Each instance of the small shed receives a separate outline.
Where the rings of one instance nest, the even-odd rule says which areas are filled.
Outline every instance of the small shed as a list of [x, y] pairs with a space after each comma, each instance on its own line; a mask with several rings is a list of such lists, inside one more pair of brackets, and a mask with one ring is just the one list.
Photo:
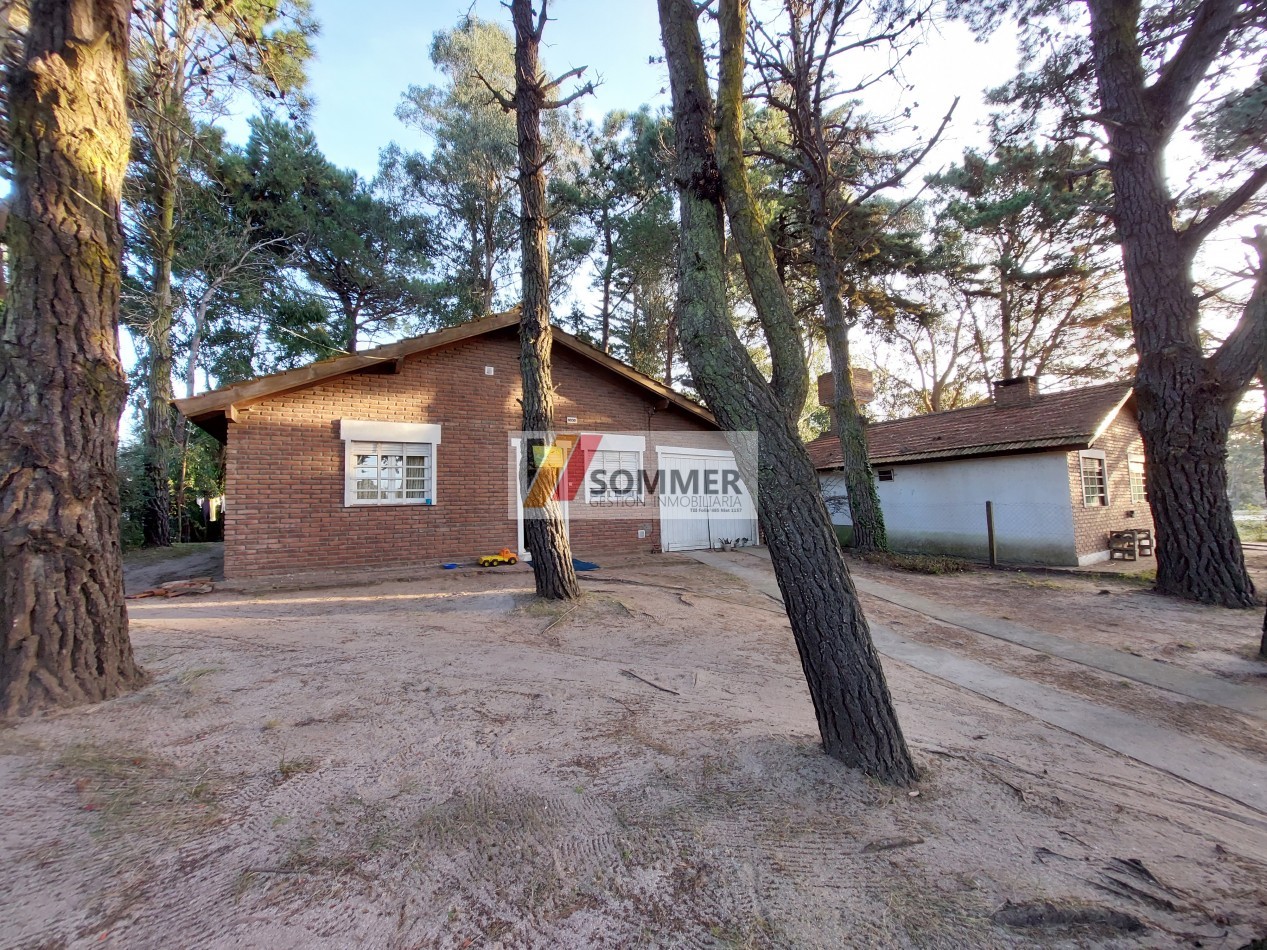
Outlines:
[[[997, 557], [1007, 563], [1049, 565], [1086, 565], [1109, 559], [1110, 532], [1129, 530], [1152, 533], [1153, 521], [1145, 490], [1143, 450], [1130, 383], [1113, 383], [1042, 394], [1035, 376], [996, 381], [991, 402], [972, 407], [868, 425], [869, 458], [875, 472], [890, 545], [897, 551], [942, 554], [984, 559], [990, 550], [985, 503], [991, 502]], [[851, 524], [841, 465], [842, 455], [838, 436], [831, 430], [808, 445], [833, 521], [844, 528]]]

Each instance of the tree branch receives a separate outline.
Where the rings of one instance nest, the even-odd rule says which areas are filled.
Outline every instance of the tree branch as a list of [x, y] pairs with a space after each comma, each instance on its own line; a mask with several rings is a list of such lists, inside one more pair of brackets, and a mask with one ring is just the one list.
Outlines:
[[1145, 92], [1160, 127], [1162, 140], [1168, 139], [1188, 109], [1193, 93], [1208, 71], [1234, 24], [1236, 12], [1240, 4], [1237, 0], [1204, 0], [1193, 15], [1192, 22], [1178, 50], [1162, 68], [1157, 79]]
[[860, 204], [872, 197], [880, 191], [898, 185], [915, 167], [920, 164], [937, 143], [947, 127], [960, 100], [957, 95], [935, 133], [905, 167], [897, 170], [885, 179], [871, 186], [852, 203]]
[[1188, 259], [1194, 256], [1201, 244], [1217, 227], [1234, 214], [1267, 183], [1267, 165], [1263, 165], [1250, 174], [1242, 184], [1211, 209], [1202, 217], [1192, 222], [1180, 235]]
[[516, 108], [516, 104], [514, 99], [506, 96], [503, 92], [494, 87], [483, 75], [478, 69], [473, 71], [476, 78], [482, 83], [493, 98], [492, 100], [502, 107], [505, 112], [513, 112]]
[[1267, 337], [1267, 228], [1257, 226], [1254, 237], [1243, 239], [1258, 253], [1259, 265], [1254, 288], [1237, 324], [1222, 344], [1209, 359], [1212, 368], [1226, 398], [1237, 399], [1252, 379], [1262, 371], [1264, 362], [1264, 341]]
[[543, 94], [548, 92], [556, 88], [569, 79], [575, 77], [579, 77], [589, 67], [581, 66], [572, 69], [562, 74], [553, 80], [541, 86]]
[[542, 103], [542, 109], [547, 110], [553, 110], [566, 107], [580, 98], [593, 93], [595, 88], [594, 83], [589, 82], [570, 95], [560, 100], [551, 101]]

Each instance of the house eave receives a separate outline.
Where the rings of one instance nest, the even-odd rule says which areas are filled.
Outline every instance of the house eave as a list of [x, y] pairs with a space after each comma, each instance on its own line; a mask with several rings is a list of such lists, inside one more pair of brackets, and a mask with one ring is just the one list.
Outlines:
[[[504, 313], [372, 349], [359, 354], [350, 354], [219, 388], [193, 397], [173, 400], [173, 404], [186, 418], [223, 443], [227, 440], [228, 422], [236, 422], [237, 410], [266, 399], [301, 390], [343, 376], [359, 373], [399, 373], [406, 357], [447, 347], [473, 338], [514, 328], [519, 324], [519, 312], [516, 308]], [[670, 404], [714, 426], [719, 425], [710, 411], [667, 386], [627, 366], [608, 354], [555, 327], [552, 331], [554, 342], [604, 367], [644, 391], [654, 394], [666, 409]]]
[[[946, 461], [967, 458], [978, 458], [1028, 454], [1061, 450], [1070, 451], [1087, 448], [1090, 443], [1089, 436], [1061, 436], [1048, 439], [1007, 442], [932, 451], [870, 456], [869, 461], [871, 465], [897, 465], [933, 461]], [[843, 462], [835, 462], [815, 467], [819, 471], [835, 471], [843, 469]]]

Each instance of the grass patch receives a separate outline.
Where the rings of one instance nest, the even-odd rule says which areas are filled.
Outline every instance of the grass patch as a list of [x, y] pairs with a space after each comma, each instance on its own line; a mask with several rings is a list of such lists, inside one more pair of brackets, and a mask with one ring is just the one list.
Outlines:
[[213, 673], [219, 672], [221, 668], [211, 667], [188, 669], [178, 674], [177, 680], [180, 685], [185, 686], [189, 686], [204, 676]]
[[904, 554], [892, 552], [855, 553], [855, 556], [867, 563], [900, 571], [930, 575], [941, 575], [972, 572], [976, 568], [972, 562], [958, 558], [940, 555]]
[[1261, 520], [1242, 520], [1236, 522], [1236, 528], [1241, 542], [1262, 542], [1267, 541], [1267, 521]]
[[1146, 568], [1140, 570], [1118, 574], [1113, 576], [1127, 582], [1140, 585], [1151, 585], [1155, 583], [1156, 579], [1156, 568]]
[[283, 754], [279, 762], [277, 772], [278, 779], [277, 784], [281, 784], [298, 775], [310, 773], [316, 771], [318, 767], [317, 761], [313, 757], [302, 756], [289, 759]]
[[148, 839], [168, 837], [203, 825], [210, 826], [217, 818], [218, 780], [210, 768], [180, 768], [165, 760], [147, 753], [113, 747], [101, 747], [82, 743], [66, 747], [56, 761], [56, 769], [69, 779], [78, 794], [82, 809], [96, 813], [97, 823], [94, 834], [98, 836], [134, 835]]
[[1024, 586], [1035, 589], [1060, 590], [1067, 590], [1071, 589], [1069, 584], [1046, 578], [1036, 577], [1023, 572], [1018, 572], [1016, 576], [1017, 580]]

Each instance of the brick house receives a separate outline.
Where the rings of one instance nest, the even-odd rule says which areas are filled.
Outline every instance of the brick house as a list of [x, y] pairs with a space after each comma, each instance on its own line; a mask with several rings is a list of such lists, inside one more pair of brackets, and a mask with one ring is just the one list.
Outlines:
[[[508, 547], [523, 554], [522, 488], [512, 474], [522, 450], [512, 435], [521, 427], [518, 314], [513, 312], [230, 386], [175, 402], [180, 412], [226, 445], [225, 574], [233, 578], [340, 569], [396, 568], [466, 559]], [[553, 357], [557, 428], [585, 437], [584, 475], [601, 462], [610, 468], [689, 471], [735, 463], [712, 415], [700, 405], [555, 327]], [[687, 490], [676, 479], [633, 487], [611, 481], [618, 505], [587, 481], [564, 508], [574, 555], [592, 559], [616, 551], [653, 551], [711, 547], [716, 536], [757, 536], [748, 496], [742, 510], [673, 519], [659, 514]]]
[[[992, 501], [997, 553], [1003, 562], [1061, 565], [1086, 565], [1109, 559], [1109, 532], [1130, 529], [1153, 529], [1152, 513], [1145, 494], [1143, 449], [1129, 383], [1113, 383], [1048, 394], [1041, 394], [1035, 376], [995, 382], [991, 403], [868, 426], [869, 457], [875, 470], [890, 543], [895, 550], [983, 558], [988, 554], [985, 502]], [[850, 524], [838, 437], [831, 431], [808, 445], [834, 522], [842, 527]], [[830, 402], [830, 376], [820, 382], [820, 401]]]

